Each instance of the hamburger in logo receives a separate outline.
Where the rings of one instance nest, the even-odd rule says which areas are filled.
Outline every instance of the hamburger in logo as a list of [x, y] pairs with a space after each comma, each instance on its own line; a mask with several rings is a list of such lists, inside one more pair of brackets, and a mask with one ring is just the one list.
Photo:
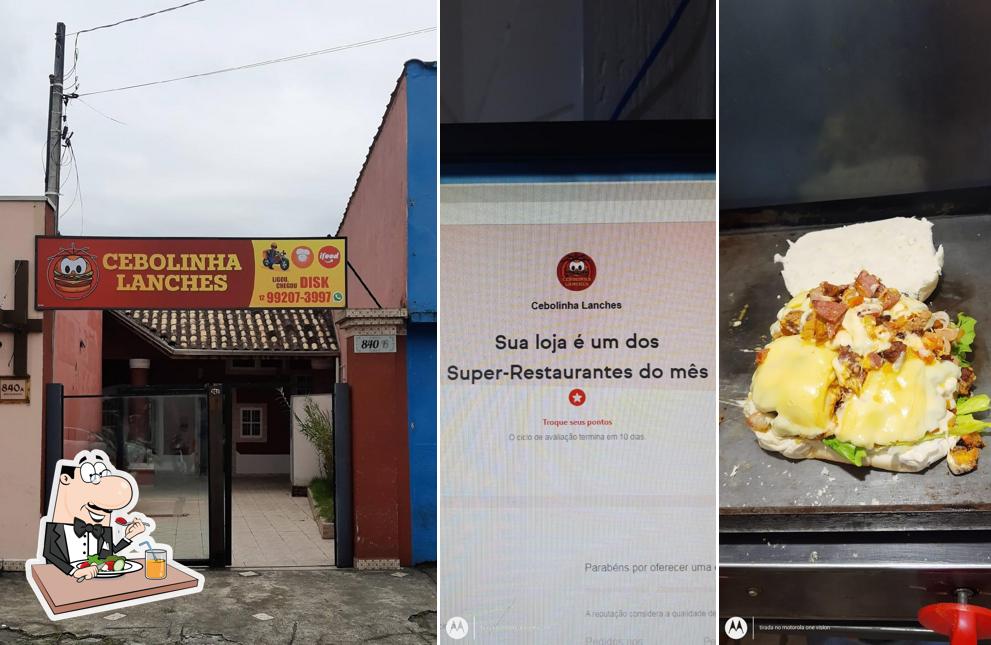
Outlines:
[[596, 277], [596, 266], [591, 257], [581, 252], [572, 252], [561, 258], [557, 266], [557, 277], [562, 286], [571, 291], [582, 291], [591, 286]]
[[68, 249], [60, 248], [58, 253], [48, 259], [48, 269], [47, 273], [49, 285], [54, 292], [63, 298], [70, 300], [78, 300], [86, 297], [94, 291], [98, 283], [99, 277], [99, 269], [97, 257], [89, 252], [88, 248], [76, 249], [73, 244]]
[[303, 246], [298, 246], [293, 251], [293, 263], [300, 268], [305, 268], [309, 267], [313, 260], [313, 252], [309, 247]]

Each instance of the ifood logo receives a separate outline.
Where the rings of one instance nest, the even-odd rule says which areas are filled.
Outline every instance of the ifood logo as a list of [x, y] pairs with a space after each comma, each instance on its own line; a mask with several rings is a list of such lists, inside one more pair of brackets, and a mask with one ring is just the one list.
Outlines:
[[732, 639], [738, 640], [743, 638], [747, 635], [749, 628], [747, 621], [743, 618], [734, 616], [728, 619], [727, 620], [724, 625], [724, 632], [726, 636]]
[[460, 640], [466, 637], [468, 633], [468, 625], [464, 618], [456, 615], [448, 620], [445, 627], [446, 634], [451, 638], [455, 640]]
[[571, 291], [582, 291], [591, 286], [596, 277], [596, 266], [591, 257], [581, 252], [573, 252], [566, 255], [559, 260], [557, 267], [557, 277], [562, 286]]
[[321, 265], [327, 268], [334, 268], [339, 264], [341, 257], [341, 252], [337, 247], [331, 246], [323, 246], [319, 252], [317, 258]]

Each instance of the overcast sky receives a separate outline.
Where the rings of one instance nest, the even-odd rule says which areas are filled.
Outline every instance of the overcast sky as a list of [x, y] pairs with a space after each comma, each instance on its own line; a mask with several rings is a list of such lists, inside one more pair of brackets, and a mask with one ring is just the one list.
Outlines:
[[[66, 113], [78, 162], [82, 201], [76, 198], [76, 173], [63, 166], [61, 233], [68, 235], [231, 236], [315, 236], [334, 233], [405, 60], [436, 60], [436, 31], [403, 39], [250, 70], [83, 98], [92, 107], [127, 124], [121, 125], [72, 100]], [[201, 72], [350, 43], [436, 25], [436, 4], [433, 0], [347, 1], [207, 0], [187, 8], [79, 36], [78, 93], [82, 93]], [[49, 76], [53, 66], [55, 24], [61, 20], [71, 32], [176, 5], [183, 0], [113, 0], [94, 2], [0, 0], [0, 195], [42, 195]], [[72, 36], [66, 43], [66, 72], [72, 68]]]

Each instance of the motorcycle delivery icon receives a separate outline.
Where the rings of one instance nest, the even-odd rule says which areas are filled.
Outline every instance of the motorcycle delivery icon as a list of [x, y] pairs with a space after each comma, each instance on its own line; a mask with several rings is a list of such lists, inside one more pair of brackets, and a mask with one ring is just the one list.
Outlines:
[[278, 250], [277, 244], [272, 243], [269, 249], [265, 251], [263, 259], [263, 264], [266, 268], [273, 269], [278, 265], [284, 271], [289, 270], [289, 260], [285, 251]]

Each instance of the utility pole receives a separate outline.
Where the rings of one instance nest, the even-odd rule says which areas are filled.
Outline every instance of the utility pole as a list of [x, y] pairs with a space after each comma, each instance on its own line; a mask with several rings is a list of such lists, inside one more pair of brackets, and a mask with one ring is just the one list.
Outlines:
[[63, 113], [64, 54], [65, 36], [65, 25], [61, 22], [57, 22], [54, 68], [54, 72], [50, 77], [50, 88], [47, 142], [47, 155], [45, 175], [45, 195], [52, 203], [55, 213], [55, 222], [56, 234], [58, 229], [60, 174], [60, 166], [62, 149]]

